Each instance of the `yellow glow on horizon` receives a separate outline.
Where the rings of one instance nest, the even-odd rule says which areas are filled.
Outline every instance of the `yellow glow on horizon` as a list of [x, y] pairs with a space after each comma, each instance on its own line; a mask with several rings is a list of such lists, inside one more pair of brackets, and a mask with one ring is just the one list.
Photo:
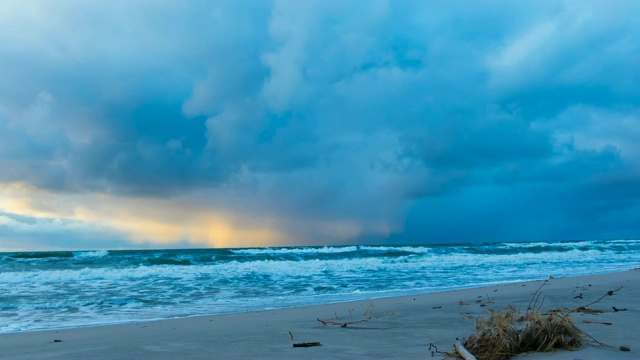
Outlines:
[[41, 193], [42, 191], [30, 185], [21, 183], [0, 184], [0, 210], [10, 213], [21, 215], [30, 216], [38, 218], [62, 217], [59, 211], [51, 211], [51, 206], [47, 206], [45, 198], [49, 196], [31, 196], [28, 194], [36, 192]]
[[8, 213], [39, 218], [60, 218], [98, 224], [125, 234], [134, 243], [150, 243], [156, 245], [169, 246], [173, 243], [187, 242], [196, 246], [209, 247], [255, 247], [281, 245], [291, 245], [286, 234], [273, 230], [270, 219], [258, 219], [246, 214], [225, 213], [189, 203], [185, 200], [145, 198], [128, 198], [95, 193], [73, 194], [63, 194], [46, 191], [27, 184], [13, 183], [0, 185], [0, 210]]
[[205, 205], [186, 197], [167, 199], [117, 196], [101, 193], [60, 193], [41, 189], [25, 183], [0, 184], [0, 211], [12, 214], [45, 219], [76, 221], [91, 226], [95, 226], [97, 231], [107, 231], [119, 240], [126, 239], [134, 248], [137, 243], [141, 246], [167, 247], [182, 246], [227, 248], [309, 245], [329, 245], [348, 244], [365, 232], [386, 236], [398, 230], [385, 221], [366, 221], [355, 219], [331, 219], [296, 217], [275, 217], [261, 213], [257, 213]]

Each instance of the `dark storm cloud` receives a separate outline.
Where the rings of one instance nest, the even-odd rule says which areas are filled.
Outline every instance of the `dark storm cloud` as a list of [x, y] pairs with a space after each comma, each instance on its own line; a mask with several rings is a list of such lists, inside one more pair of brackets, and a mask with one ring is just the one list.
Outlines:
[[14, 8], [11, 21], [3, 21], [5, 29], [21, 35], [0, 37], [0, 78], [0, 158], [2, 182], [25, 182], [47, 189], [71, 192], [91, 191], [133, 196], [169, 197], [194, 192], [205, 195], [193, 200], [296, 219], [287, 222], [288, 231], [303, 236], [305, 223], [342, 220], [362, 225], [352, 236], [352, 241], [383, 241], [395, 232], [392, 242], [553, 239], [583, 237], [633, 237], [640, 229], [628, 219], [638, 218], [639, 150], [632, 135], [640, 133], [640, 53], [636, 3], [583, 1], [552, 3], [495, 1], [476, 6], [453, 2], [428, 3], [409, 1], [335, 2], [137, 2], [105, 4], [36, 2], [37, 13]]

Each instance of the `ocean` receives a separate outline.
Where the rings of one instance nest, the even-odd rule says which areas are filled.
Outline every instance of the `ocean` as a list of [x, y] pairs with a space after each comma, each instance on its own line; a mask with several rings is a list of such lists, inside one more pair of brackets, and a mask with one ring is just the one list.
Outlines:
[[0, 333], [63, 328], [262, 310], [469, 288], [520, 281], [595, 274], [627, 270], [640, 267], [640, 240], [457, 244], [441, 245], [285, 247], [234, 249], [120, 250], [0, 253]]

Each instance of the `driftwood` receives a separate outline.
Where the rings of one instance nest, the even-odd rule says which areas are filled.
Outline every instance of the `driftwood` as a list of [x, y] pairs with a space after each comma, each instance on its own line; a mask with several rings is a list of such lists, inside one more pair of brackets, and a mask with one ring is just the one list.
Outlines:
[[598, 299], [590, 303], [579, 308], [577, 309], [583, 308], [585, 309], [590, 306], [599, 302], [603, 299], [608, 296], [613, 296], [617, 290], [618, 291], [625, 287], [624, 286], [620, 286], [620, 287], [614, 290], [610, 290], [604, 295]]
[[[345, 328], [350, 325], [365, 322], [367, 322], [372, 319], [372, 313], [375, 306], [371, 303], [367, 308], [364, 313], [365, 318], [359, 320], [351, 321], [345, 321], [323, 320], [317, 317], [317, 321], [321, 322], [323, 326], [332, 325], [341, 326], [339, 327]], [[335, 320], [341, 320], [341, 319], [336, 312], [335, 316]], [[351, 309], [350, 311], [349, 309], [350, 317], [352, 317]]]
[[596, 324], [609, 325], [613, 325], [613, 323], [609, 322], [601, 322], [595, 321], [583, 320], [583, 323], [592, 324]]
[[372, 318], [368, 316], [368, 318], [355, 321], [345, 322], [337, 322], [329, 320], [322, 320], [318, 318], [317, 319], [318, 321], [322, 323], [323, 326], [330, 325], [334, 325], [339, 326], [344, 328], [348, 326], [349, 325], [368, 321]]
[[459, 338], [457, 338], [455, 343], [454, 346], [457, 352], [463, 359], [468, 360], [477, 360], [475, 356], [470, 353], [461, 343]]
[[310, 347], [317, 346], [321, 346], [323, 345], [319, 342], [310, 342], [306, 343], [294, 343], [293, 346], [294, 348], [299, 347]]
[[445, 355], [448, 357], [453, 357], [452, 353], [439, 351], [436, 345], [432, 343], [430, 343], [429, 346], [429, 351], [431, 351], [432, 358], [436, 353]]

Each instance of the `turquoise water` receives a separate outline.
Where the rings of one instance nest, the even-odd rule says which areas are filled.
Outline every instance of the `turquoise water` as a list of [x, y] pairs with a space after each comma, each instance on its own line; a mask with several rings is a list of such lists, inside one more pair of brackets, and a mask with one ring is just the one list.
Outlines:
[[469, 244], [402, 246], [356, 246], [235, 249], [198, 249], [119, 251], [43, 252], [0, 253], [0, 333], [59, 328], [259, 310], [447, 290], [526, 280], [546, 279], [550, 275], [562, 277], [621, 271], [640, 267], [640, 240]]

